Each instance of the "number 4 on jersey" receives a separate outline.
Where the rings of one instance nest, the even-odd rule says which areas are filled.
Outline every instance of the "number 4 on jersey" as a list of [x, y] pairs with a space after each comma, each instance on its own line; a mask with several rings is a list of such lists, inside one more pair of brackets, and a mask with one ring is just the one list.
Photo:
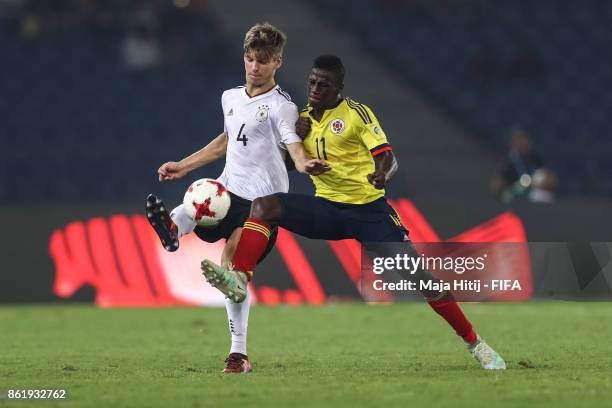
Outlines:
[[245, 124], [242, 124], [241, 129], [240, 127], [239, 133], [236, 140], [239, 141], [243, 142], [243, 146], [246, 146], [247, 144], [248, 139], [246, 135], [247, 134], [242, 135], [242, 132], [245, 126]]

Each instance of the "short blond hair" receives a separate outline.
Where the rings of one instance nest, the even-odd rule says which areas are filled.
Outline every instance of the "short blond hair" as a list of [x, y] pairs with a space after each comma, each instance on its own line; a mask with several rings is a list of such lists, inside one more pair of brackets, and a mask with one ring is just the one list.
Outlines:
[[256, 58], [260, 59], [264, 62], [267, 62], [274, 57], [282, 55], [283, 48], [286, 43], [287, 39], [286, 35], [276, 27], [268, 23], [258, 23], [249, 29], [245, 35], [244, 46], [244, 50], [245, 54], [249, 53], [253, 53]]

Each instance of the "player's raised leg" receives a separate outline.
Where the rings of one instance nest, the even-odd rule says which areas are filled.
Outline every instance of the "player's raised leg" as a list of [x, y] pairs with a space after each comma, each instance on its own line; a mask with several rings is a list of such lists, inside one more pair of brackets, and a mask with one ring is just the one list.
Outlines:
[[146, 215], [149, 222], [158, 236], [165, 249], [171, 252], [176, 251], [179, 247], [179, 239], [184, 235], [191, 233], [197, 225], [187, 214], [182, 203], [169, 213], [166, 206], [161, 199], [152, 194], [147, 197], [146, 204]]
[[178, 235], [178, 229], [176, 225], [172, 220], [168, 211], [162, 200], [153, 194], [151, 194], [147, 197], [145, 210], [147, 219], [158, 236], [165, 249], [172, 252], [177, 250], [179, 246]]

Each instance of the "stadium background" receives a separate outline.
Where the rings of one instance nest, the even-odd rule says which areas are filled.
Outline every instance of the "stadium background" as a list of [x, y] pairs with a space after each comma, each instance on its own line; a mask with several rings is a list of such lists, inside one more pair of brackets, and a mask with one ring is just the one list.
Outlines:
[[[222, 162], [199, 170], [183, 181], [159, 184], [155, 171], [163, 161], [179, 159], [206, 144], [222, 127], [219, 105], [221, 91], [243, 83], [241, 48], [243, 32], [255, 22], [269, 21], [289, 34], [284, 66], [276, 79], [301, 107], [305, 102], [305, 82], [313, 57], [327, 52], [341, 55], [347, 67], [345, 94], [373, 108], [393, 145], [401, 167], [388, 189], [388, 196], [402, 204], [402, 216], [417, 237], [447, 240], [481, 227], [488, 233], [482, 239], [538, 242], [610, 242], [612, 179], [612, 140], [609, 123], [612, 101], [611, 2], [595, 0], [489, 1], [378, 0], [336, 1], [188, 1], [0, 0], [0, 132], [2, 139], [0, 196], [3, 224], [0, 303], [86, 301], [106, 305], [200, 304], [192, 291], [179, 299], [152, 281], [191, 269], [178, 286], [195, 288], [198, 260], [219, 247], [204, 247], [193, 240], [186, 241], [180, 264], [157, 253], [142, 221], [142, 203], [148, 192], [156, 192], [170, 204], [177, 204], [191, 179], [218, 176]], [[267, 303], [356, 299], [359, 295], [351, 281], [351, 244], [336, 246], [289, 236], [262, 266], [256, 295]], [[491, 193], [491, 181], [507, 157], [509, 136], [519, 127], [527, 131], [546, 166], [558, 176], [554, 203], [534, 203], [524, 196], [502, 203]], [[600, 292], [610, 292], [609, 248], [578, 259], [597, 264], [588, 281], [595, 281]], [[293, 174], [292, 192], [311, 192], [309, 180]], [[580, 291], [580, 276], [566, 280], [565, 292]], [[291, 263], [297, 247], [308, 263]]]

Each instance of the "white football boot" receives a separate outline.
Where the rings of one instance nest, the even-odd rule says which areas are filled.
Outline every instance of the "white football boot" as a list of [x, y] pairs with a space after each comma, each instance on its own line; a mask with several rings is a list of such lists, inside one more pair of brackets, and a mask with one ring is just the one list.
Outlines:
[[477, 341], [471, 344], [466, 344], [469, 352], [481, 365], [484, 369], [491, 370], [502, 370], [506, 369], [506, 364], [502, 357], [478, 335], [477, 337]]

